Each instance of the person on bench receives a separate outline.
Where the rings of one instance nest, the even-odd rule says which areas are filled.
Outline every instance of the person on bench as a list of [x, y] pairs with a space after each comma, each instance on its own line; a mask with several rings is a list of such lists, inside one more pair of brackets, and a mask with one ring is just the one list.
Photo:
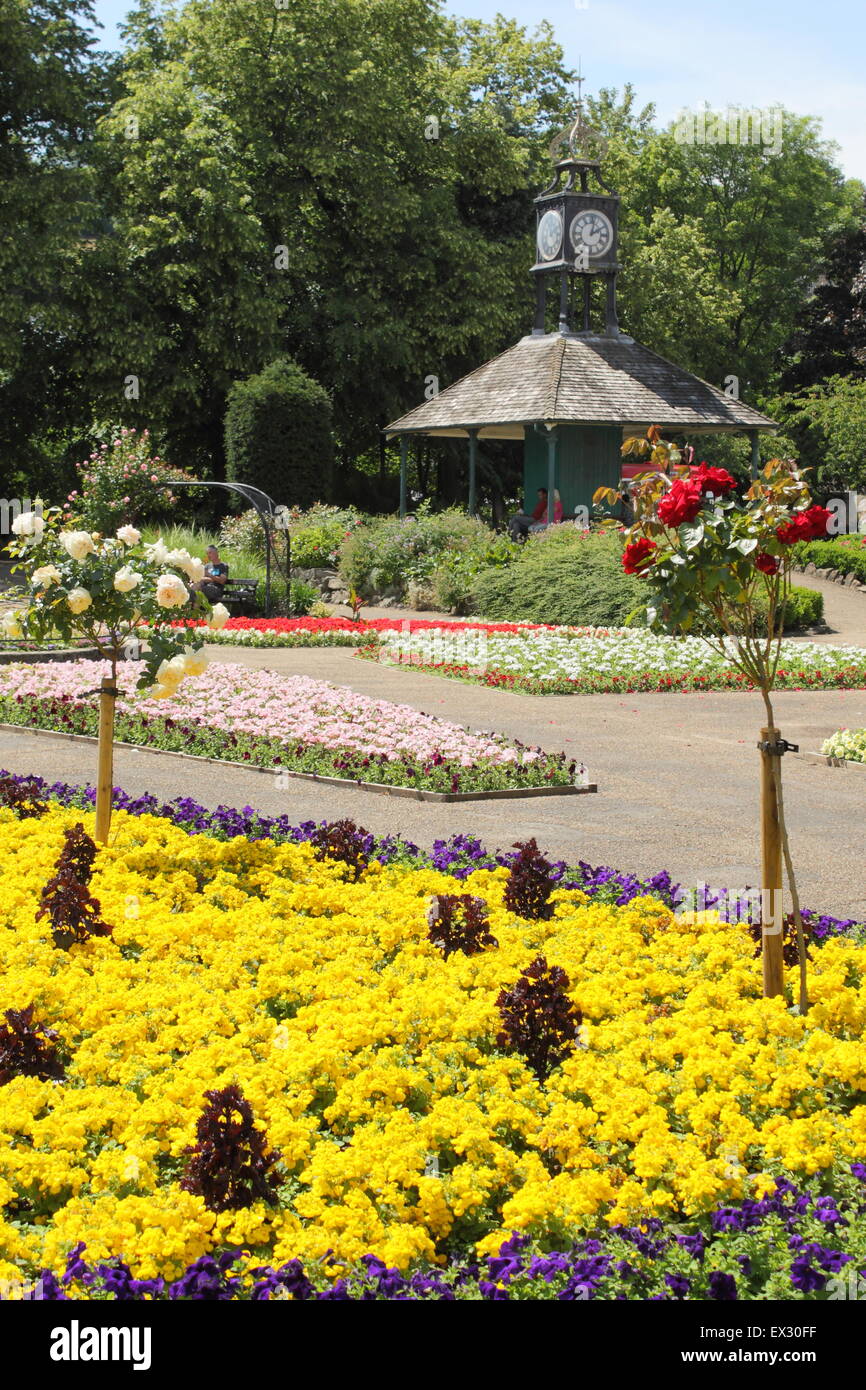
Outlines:
[[220, 560], [217, 546], [208, 546], [207, 551], [204, 579], [191, 585], [191, 589], [196, 593], [200, 592], [212, 603], [221, 599], [225, 584], [229, 576], [229, 566]]
[[[538, 501], [531, 515], [521, 513], [511, 518], [509, 525], [509, 533], [514, 540], [521, 541], [526, 539], [530, 531], [539, 531], [545, 529], [547, 524], [548, 500], [548, 490], [542, 487], [538, 489]], [[554, 524], [562, 522], [563, 510], [559, 492], [554, 490]]]

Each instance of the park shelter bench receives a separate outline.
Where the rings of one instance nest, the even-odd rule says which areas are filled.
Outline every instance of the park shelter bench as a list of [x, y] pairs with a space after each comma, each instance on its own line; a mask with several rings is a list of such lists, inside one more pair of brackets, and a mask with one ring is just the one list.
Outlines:
[[259, 581], [255, 578], [228, 578], [223, 585], [222, 596], [221, 600], [230, 611], [238, 610], [239, 612], [249, 607], [254, 609], [256, 605], [256, 596]]

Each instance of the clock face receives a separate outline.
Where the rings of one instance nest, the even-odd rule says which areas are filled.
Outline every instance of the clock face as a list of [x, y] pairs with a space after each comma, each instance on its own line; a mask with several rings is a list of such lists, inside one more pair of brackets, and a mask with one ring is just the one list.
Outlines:
[[613, 244], [614, 236], [612, 224], [604, 212], [598, 209], [588, 209], [574, 216], [569, 229], [569, 237], [573, 249], [578, 255], [583, 247], [590, 258], [599, 258], [609, 252]]
[[563, 232], [563, 221], [561, 213], [557, 210], [551, 209], [544, 213], [538, 224], [537, 235], [537, 244], [539, 257], [543, 260], [550, 261], [556, 256], [562, 244]]

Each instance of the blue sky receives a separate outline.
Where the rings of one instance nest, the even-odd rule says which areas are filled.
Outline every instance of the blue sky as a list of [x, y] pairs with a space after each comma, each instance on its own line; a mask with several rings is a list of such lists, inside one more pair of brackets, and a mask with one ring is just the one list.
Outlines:
[[[857, 0], [735, 0], [547, 0], [543, 7], [534, 0], [446, 0], [449, 11], [489, 21], [498, 11], [533, 29], [543, 18], [551, 22], [569, 64], [575, 67], [580, 56], [589, 90], [633, 82], [640, 102], [654, 101], [660, 120], [673, 119], [682, 108], [700, 108], [706, 101], [716, 110], [730, 105], [764, 109], [780, 104], [800, 113], [821, 116], [826, 136], [840, 144], [842, 166], [848, 175], [866, 180], [866, 5]], [[104, 27], [103, 43], [114, 47], [117, 23], [129, 8], [127, 0], [95, 0], [95, 10]]]

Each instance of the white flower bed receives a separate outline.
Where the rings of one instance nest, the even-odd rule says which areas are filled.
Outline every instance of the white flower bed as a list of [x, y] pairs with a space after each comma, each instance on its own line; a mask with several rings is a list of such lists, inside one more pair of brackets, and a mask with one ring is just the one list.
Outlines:
[[[702, 638], [655, 635], [643, 629], [584, 629], [501, 634], [472, 630], [431, 629], [414, 632], [381, 632], [379, 660], [389, 664], [452, 665], [467, 666], [470, 674], [494, 671], [528, 678], [542, 683], [607, 677], [627, 680], [649, 672], [662, 676], [704, 676], [711, 680], [732, 666]], [[866, 662], [866, 650], [787, 641], [782, 643], [780, 670], [829, 673]]]
[[838, 731], [825, 741], [821, 750], [824, 755], [845, 759], [849, 761], [866, 763], [866, 728], [859, 729], [845, 729]]

